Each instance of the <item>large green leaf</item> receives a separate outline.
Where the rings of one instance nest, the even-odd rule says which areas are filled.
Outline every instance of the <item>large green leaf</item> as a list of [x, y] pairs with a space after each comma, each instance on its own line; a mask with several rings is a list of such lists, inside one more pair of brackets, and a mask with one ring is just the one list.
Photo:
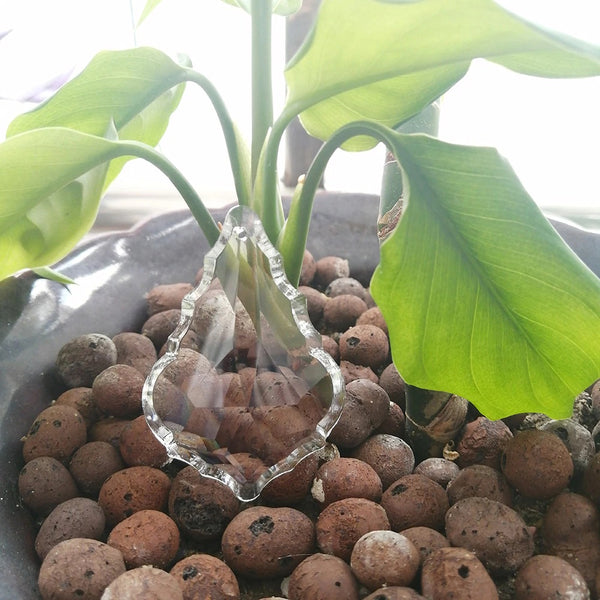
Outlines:
[[68, 129], [49, 128], [35, 130], [11, 137], [0, 144], [0, 260], [0, 279], [23, 268], [40, 267], [50, 264], [63, 257], [90, 228], [95, 218], [108, 165], [107, 161], [116, 156], [113, 143], [108, 140], [89, 136]]
[[[116, 137], [156, 145], [162, 136], [183, 92], [186, 70], [161, 52], [147, 47], [133, 50], [99, 53], [79, 76], [66, 84], [50, 99], [32, 111], [19, 116], [9, 125], [8, 138], [44, 128], [63, 127], [94, 135]], [[35, 207], [21, 200], [18, 194], [6, 198], [0, 222], [0, 239], [7, 258], [4, 264], [3, 276], [25, 266], [41, 266], [62, 257], [91, 227], [95, 218], [102, 193], [131, 157], [122, 156], [109, 164], [97, 165], [90, 173], [79, 172], [75, 181], [69, 181], [71, 161], [79, 159], [68, 146], [69, 135], [51, 132], [46, 140], [43, 133], [19, 138], [17, 144], [3, 144], [5, 166], [27, 155], [35, 157], [36, 165], [27, 171], [29, 190], [43, 190], [49, 167], [54, 177], [62, 178], [63, 186], [52, 187], [51, 195], [35, 197]], [[2, 184], [8, 185], [15, 180], [10, 171]], [[50, 143], [54, 153], [43, 152], [46, 143]], [[56, 141], [60, 135], [66, 135], [64, 143]], [[42, 139], [42, 148], [37, 146]]]
[[[124, 51], [104, 51], [97, 54], [80, 74], [66, 84], [53, 96], [34, 110], [18, 116], [9, 126], [7, 136], [42, 127], [66, 127], [94, 135], [103, 135], [112, 122], [118, 132], [154, 101], [167, 91], [186, 80], [186, 69], [157, 49], [143, 47]], [[166, 112], [162, 118], [168, 121], [170, 113]]]
[[[98, 53], [81, 73], [66, 84], [48, 100], [33, 110], [16, 117], [8, 128], [8, 136], [43, 127], [66, 127], [94, 135], [102, 135], [110, 128], [115, 127], [119, 138], [139, 141], [154, 146], [159, 142], [166, 129], [171, 115], [177, 107], [183, 94], [186, 76], [186, 66], [190, 65], [188, 57], [180, 56], [181, 64], [177, 64], [165, 54], [155, 49], [143, 47], [124, 51], [106, 51]], [[116, 177], [129, 157], [114, 162], [108, 170], [103, 189]]]
[[[167, 128], [170, 117], [177, 107], [184, 92], [185, 84], [180, 84], [168, 90], [159, 96], [121, 128], [118, 133], [120, 139], [139, 141], [155, 147], [162, 138]], [[113, 181], [120, 172], [125, 164], [132, 157], [122, 157], [111, 162], [105, 181], [104, 190]]]
[[525, 191], [505, 160], [493, 149], [453, 146], [428, 137], [395, 134], [393, 145], [405, 176], [406, 206], [396, 230], [381, 246], [381, 262], [373, 277], [371, 290], [389, 325], [394, 361], [405, 380], [418, 387], [455, 393], [471, 400], [488, 418], [495, 419], [519, 412], [543, 412], [556, 418], [569, 416], [574, 396], [600, 376], [600, 282], [562, 241]]
[[[375, 0], [323, 0], [315, 27], [304, 45], [285, 70], [289, 90], [286, 111], [293, 115], [301, 111], [301, 120], [311, 134], [326, 139], [343, 124], [367, 118], [393, 127], [419, 111], [440, 96], [466, 73], [473, 58], [483, 57], [526, 74], [550, 77], [575, 77], [600, 75], [600, 49], [558, 34], [540, 29], [509, 13], [491, 0], [417, 0], [413, 2], [386, 2]], [[347, 143], [348, 149], [364, 149], [373, 144], [372, 139], [361, 137]]]
[[54, 262], [68, 253], [90, 227], [96, 215], [108, 162], [122, 156], [137, 156], [150, 161], [167, 175], [187, 203], [209, 241], [213, 244], [219, 233], [217, 226], [189, 183], [169, 161], [150, 146], [134, 141], [112, 140], [109, 132], [105, 137], [94, 136], [71, 129], [47, 127], [30, 131], [10, 137], [0, 144], [0, 272], [0, 279], [21, 269], [41, 267]]

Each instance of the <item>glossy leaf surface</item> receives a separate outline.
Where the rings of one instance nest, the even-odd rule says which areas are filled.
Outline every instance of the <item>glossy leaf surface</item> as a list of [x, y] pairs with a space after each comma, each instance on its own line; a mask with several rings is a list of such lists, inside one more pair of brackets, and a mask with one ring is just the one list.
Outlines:
[[[324, 140], [343, 124], [362, 119], [373, 120], [393, 127], [415, 114], [446, 91], [466, 73], [472, 59], [481, 57], [526, 74], [550, 77], [576, 77], [600, 75], [600, 48], [585, 44], [562, 35], [537, 28], [506, 11], [491, 0], [418, 0], [414, 2], [386, 2], [375, 0], [324, 0], [312, 35], [286, 69], [286, 78], [289, 89], [287, 110], [293, 113], [301, 112], [301, 120], [311, 134]], [[348, 142], [347, 149], [359, 150], [372, 146], [372, 139], [361, 137]]]
[[493, 149], [455, 146], [427, 137], [395, 134], [393, 146], [405, 176], [406, 204], [398, 226], [381, 247], [381, 262], [373, 277], [371, 290], [389, 325], [394, 363], [408, 383], [423, 388], [455, 393], [469, 399], [491, 420], [522, 412], [543, 412], [555, 418], [569, 417], [574, 397], [600, 376], [600, 283], [559, 237], [520, 184], [507, 162]]

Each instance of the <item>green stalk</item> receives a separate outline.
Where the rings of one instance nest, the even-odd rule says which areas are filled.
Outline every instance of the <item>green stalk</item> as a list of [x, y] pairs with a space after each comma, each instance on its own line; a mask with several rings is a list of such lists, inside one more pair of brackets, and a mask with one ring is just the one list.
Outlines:
[[301, 270], [303, 256], [309, 229], [314, 199], [316, 192], [323, 177], [325, 169], [333, 153], [345, 142], [356, 135], [367, 134], [385, 143], [385, 129], [377, 125], [377, 129], [371, 128], [371, 123], [354, 123], [341, 128], [320, 148], [307, 172], [305, 180], [297, 189], [292, 200], [288, 219], [278, 241], [278, 248], [283, 258], [287, 277], [293, 285], [297, 285]]
[[133, 141], [118, 141], [118, 145], [122, 150], [121, 155], [129, 154], [148, 161], [164, 173], [173, 184], [186, 203], [210, 244], [214, 245], [220, 234], [219, 229], [212, 216], [191, 184], [175, 166], [164, 156], [146, 144]]
[[249, 206], [250, 202], [250, 177], [247, 166], [247, 157], [244, 152], [245, 148], [232, 119], [222, 98], [212, 83], [203, 75], [189, 67], [186, 71], [186, 79], [200, 86], [207, 95], [212, 104], [219, 119], [224, 136], [234, 180], [237, 197], [239, 204]]
[[255, 183], [253, 200], [255, 212], [260, 216], [266, 233], [273, 244], [277, 244], [284, 222], [283, 210], [278, 192], [277, 171], [277, 158], [283, 135], [287, 126], [296, 115], [293, 111], [284, 111], [275, 122], [267, 138], [260, 161]]
[[271, 0], [252, 0], [251, 7], [252, 33], [252, 133], [251, 156], [251, 174], [253, 183], [258, 170], [258, 166], [264, 143], [268, 132], [273, 122], [273, 100], [271, 54]]

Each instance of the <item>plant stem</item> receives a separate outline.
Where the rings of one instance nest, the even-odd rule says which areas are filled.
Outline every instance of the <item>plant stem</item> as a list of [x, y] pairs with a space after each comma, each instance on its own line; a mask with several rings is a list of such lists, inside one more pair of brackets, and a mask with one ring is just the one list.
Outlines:
[[273, 122], [273, 101], [271, 55], [271, 0], [252, 0], [251, 7], [252, 31], [252, 133], [251, 156], [251, 174], [253, 183], [256, 176], [260, 157], [267, 134]]
[[237, 130], [224, 102], [214, 85], [203, 75], [189, 67], [186, 71], [186, 79], [200, 86], [207, 95], [212, 104], [219, 119], [224, 136], [234, 180], [238, 202], [239, 204], [249, 206], [251, 186], [247, 163], [247, 150], [238, 134]]
[[[294, 195], [289, 217], [280, 242], [280, 250], [283, 257], [287, 275], [291, 282], [297, 281], [301, 267], [301, 261], [310, 223], [310, 216], [317, 187], [329, 160], [337, 148], [353, 137], [359, 135], [368, 135], [384, 143], [391, 149], [399, 147], [393, 143], [396, 132], [382, 125], [366, 122], [358, 122], [340, 128], [321, 148], [309, 169], [305, 180], [298, 193]], [[421, 459], [431, 456], [439, 456], [447, 442], [454, 438], [464, 422], [467, 410], [467, 400], [449, 393], [426, 390], [407, 384], [406, 402], [407, 434], [415, 455]]]
[[291, 112], [283, 112], [275, 122], [266, 139], [264, 152], [258, 166], [259, 170], [256, 175], [253, 199], [253, 208], [260, 217], [267, 235], [273, 244], [276, 245], [284, 223], [283, 210], [278, 192], [277, 171], [277, 157], [282, 138], [288, 124], [296, 114]]
[[190, 210], [210, 244], [214, 245], [220, 234], [219, 229], [212, 216], [190, 183], [183, 175], [168, 159], [148, 145], [139, 142], [129, 141], [114, 142], [119, 146], [119, 155], [129, 154], [146, 160], [163, 172], [173, 184], [188, 206]]

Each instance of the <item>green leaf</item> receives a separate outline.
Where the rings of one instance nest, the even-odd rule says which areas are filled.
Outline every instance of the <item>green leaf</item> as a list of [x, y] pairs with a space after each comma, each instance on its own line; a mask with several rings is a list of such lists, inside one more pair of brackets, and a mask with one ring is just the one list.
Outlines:
[[40, 267], [33, 269], [33, 272], [40, 277], [46, 279], [51, 280], [66, 286], [72, 284], [76, 284], [76, 282], [71, 278], [61, 273], [60, 273], [49, 267]]
[[[283, 16], [287, 16], [296, 12], [299, 10], [302, 4], [302, 0], [272, 0], [272, 13]], [[224, 2], [231, 5], [237, 6], [250, 13], [252, 0], [221, 0]]]
[[[134, 140], [142, 142], [154, 147], [160, 142], [167, 128], [170, 116], [178, 106], [185, 89], [185, 84], [179, 84], [163, 93], [142, 111], [135, 116], [118, 131], [119, 138], [123, 140]], [[108, 186], [118, 175], [127, 161], [131, 160], [131, 157], [122, 157], [111, 162], [107, 175], [104, 187], [104, 191]]]
[[[94, 135], [103, 135], [113, 123], [118, 133], [153, 102], [186, 79], [186, 69], [158, 50], [143, 47], [125, 51], [106, 51], [98, 53], [81, 73], [62, 87], [52, 97], [35, 109], [16, 117], [8, 127], [7, 137], [42, 127], [66, 127]], [[169, 106], [174, 109], [182, 91], [178, 91], [172, 95], [170, 105], [161, 99], [163, 110]], [[167, 111], [163, 116], [164, 127], [170, 115]], [[153, 129], [160, 126], [153, 121]]]
[[48, 128], [24, 133], [9, 138], [0, 145], [0, 254], [3, 258], [0, 267], [0, 279], [23, 268], [41, 267], [51, 264], [68, 253], [93, 224], [96, 214], [109, 160], [115, 156], [113, 143], [102, 138], [85, 135], [68, 129]]
[[494, 149], [454, 146], [423, 136], [395, 134], [393, 148], [405, 174], [406, 208], [395, 231], [381, 246], [381, 262], [373, 277], [371, 290], [389, 325], [393, 359], [403, 377], [413, 386], [455, 393], [469, 399], [491, 420], [520, 412], [542, 412], [554, 418], [569, 417], [574, 397], [600, 376], [600, 282], [567, 247], [524, 190], [506, 161]]
[[135, 141], [112, 140], [87, 134], [70, 129], [49, 127], [30, 131], [11, 137], [0, 144], [0, 273], [1, 279], [21, 269], [41, 267], [52, 263], [66, 255], [89, 229], [95, 219], [109, 160], [128, 155], [144, 158], [159, 168], [173, 183], [188, 205], [211, 244], [220, 235], [216, 224], [191, 186], [168, 160], [149, 146]]
[[[513, 15], [490, 0], [417, 0], [413, 2], [385, 2], [374, 0], [323, 0], [315, 27], [304, 45], [285, 70], [289, 92], [285, 113], [300, 114], [303, 124], [312, 135], [325, 139], [345, 123], [366, 119], [394, 127], [418, 112], [446, 91], [466, 73], [473, 58], [483, 57], [526, 74], [550, 77], [578, 77], [600, 75], [600, 48], [534, 26]], [[345, 146], [356, 151], [373, 145], [372, 138], [359, 137]]]
[[[170, 116], [178, 105], [184, 90], [184, 82], [187, 72], [185, 66], [189, 64], [189, 58], [181, 56], [181, 64], [177, 64], [160, 51], [149, 48], [138, 48], [133, 50], [102, 52], [95, 56], [81, 74], [66, 84], [50, 99], [32, 111], [18, 116], [10, 125], [8, 131], [9, 136], [44, 127], [66, 127], [90, 134], [103, 136], [107, 130], [115, 130], [120, 139], [136, 140], [154, 146], [159, 142], [168, 124]], [[108, 169], [101, 167], [106, 177], [98, 189], [81, 191], [87, 196], [91, 193], [99, 196], [92, 201], [97, 204], [102, 193], [131, 157], [123, 157], [111, 163]], [[100, 183], [94, 178], [94, 186]]]
[[147, 18], [156, 7], [160, 4], [162, 0], [147, 0], [141, 15], [140, 16], [137, 23], [138, 26]]

